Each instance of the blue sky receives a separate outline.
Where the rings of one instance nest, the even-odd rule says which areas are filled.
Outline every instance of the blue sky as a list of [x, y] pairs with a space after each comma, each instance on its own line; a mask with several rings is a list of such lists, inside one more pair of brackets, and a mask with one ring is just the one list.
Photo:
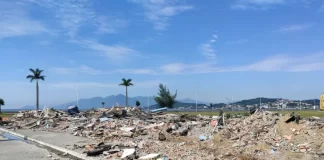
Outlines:
[[132, 78], [135, 85], [129, 89], [129, 96], [147, 95], [155, 95], [159, 83], [166, 84], [172, 92], [178, 90], [179, 98], [195, 98], [195, 91], [200, 101], [213, 102], [226, 102], [226, 97], [232, 97], [236, 100], [261, 96], [266, 97], [279, 97], [295, 99], [317, 98], [324, 90], [323, 82], [324, 74], [324, 0], [207, 0], [201, 1], [189, 0], [45, 0], [0, 0], [0, 71], [2, 75], [0, 79], [0, 97], [5, 100], [7, 109], [35, 104], [35, 84], [25, 80], [30, 68], [39, 68], [45, 70], [46, 81], [40, 83], [40, 104], [45, 105], [53, 105], [75, 100], [75, 83], [78, 87], [80, 98], [85, 98], [124, 93], [125, 89], [118, 85], [122, 78]]

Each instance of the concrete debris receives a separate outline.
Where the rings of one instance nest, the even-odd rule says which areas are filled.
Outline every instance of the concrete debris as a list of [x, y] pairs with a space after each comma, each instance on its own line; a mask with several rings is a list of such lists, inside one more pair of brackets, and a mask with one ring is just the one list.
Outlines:
[[255, 157], [255, 159], [280, 159], [280, 157], [291, 156], [291, 153], [300, 153], [316, 155], [320, 160], [324, 154], [324, 144], [320, 143], [324, 141], [324, 120], [318, 117], [312, 117], [308, 119], [303, 119], [298, 115], [294, 113], [290, 115], [282, 115], [276, 112], [264, 111], [252, 108], [249, 115], [236, 118], [224, 118], [225, 113], [221, 112], [218, 116], [184, 115], [171, 114], [163, 112], [145, 112], [136, 107], [113, 107], [109, 109], [107, 108], [92, 109], [71, 115], [66, 112], [52, 109], [45, 109], [39, 112], [33, 111], [27, 111], [18, 113], [9, 119], [6, 127], [10, 129], [34, 129], [53, 132], [68, 132], [76, 136], [81, 136], [93, 139], [94, 144], [90, 144], [81, 146], [75, 145], [70, 147], [76, 150], [82, 150], [88, 156], [100, 156], [106, 159], [162, 159], [167, 156], [170, 159], [239, 159], [240, 156]]

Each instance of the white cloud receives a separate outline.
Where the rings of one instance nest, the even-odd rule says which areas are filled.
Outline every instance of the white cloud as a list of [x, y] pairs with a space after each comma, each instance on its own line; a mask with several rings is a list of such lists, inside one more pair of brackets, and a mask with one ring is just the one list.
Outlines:
[[190, 64], [178, 63], [168, 64], [161, 67], [162, 71], [166, 74], [191, 74], [206, 73], [229, 72], [245, 72], [249, 71], [264, 72], [296, 72], [319, 71], [324, 71], [324, 52], [320, 52], [316, 54], [309, 54], [305, 56], [295, 56], [279, 55], [265, 58], [265, 59], [249, 64], [238, 66], [216, 66], [212, 63], [206, 63]]
[[288, 32], [301, 31], [306, 30], [313, 26], [314, 25], [309, 23], [307, 24], [299, 24], [284, 26], [277, 30], [275, 31], [280, 32]]
[[280, 5], [285, 4], [287, 0], [238, 0], [230, 7], [233, 9], [239, 9], [243, 10], [252, 9], [260, 9], [264, 10], [269, 8], [274, 5]]
[[145, 11], [144, 12], [145, 17], [154, 24], [154, 29], [159, 30], [164, 30], [169, 26], [169, 22], [173, 16], [189, 10], [192, 10], [194, 7], [190, 5], [183, 5], [179, 4], [175, 1], [163, 0], [146, 0], [142, 1], [136, 0], [130, 0], [130, 2], [131, 2], [142, 5], [143, 6]]
[[119, 73], [120, 74], [148, 74], [152, 75], [156, 74], [153, 70], [149, 69], [144, 69], [138, 68], [140, 69], [131, 68], [121, 69], [109, 70], [105, 70], [95, 69], [91, 67], [85, 65], [81, 65], [83, 66], [73, 68], [57, 67], [49, 68], [50, 72], [57, 74], [65, 74], [69, 75], [74, 74], [85, 74], [96, 75], [115, 74]]
[[124, 59], [130, 56], [139, 56], [138, 52], [134, 50], [124, 46], [120, 45], [108, 45], [99, 43], [95, 41], [85, 40], [70, 40], [69, 42], [75, 43], [80, 45], [85, 48], [95, 51], [99, 53], [103, 56], [107, 57], [112, 60], [126, 60]]
[[32, 0], [31, 2], [38, 4], [40, 7], [44, 7], [46, 8], [53, 13], [54, 13], [54, 17], [59, 20], [59, 22], [63, 28], [66, 32], [66, 34], [72, 37], [74, 37], [79, 29], [81, 27], [92, 22], [95, 18], [95, 13], [91, 8], [91, 1], [85, 0], [75, 0], [71, 1], [59, 0]]
[[324, 4], [322, 4], [320, 8], [320, 11], [324, 11]]
[[57, 19], [64, 31], [64, 33], [71, 37], [75, 37], [82, 27], [95, 27], [96, 32], [101, 33], [106, 33], [110, 34], [114, 33], [118, 33], [119, 29], [126, 28], [127, 26], [127, 21], [119, 17], [105, 16], [99, 14], [93, 9], [93, 5], [94, 1], [88, 0], [68, 0], [70, 1], [64, 0], [29, 0], [30, 2], [38, 4], [40, 7], [48, 9], [50, 11], [54, 14], [54, 18]]
[[227, 42], [225, 44], [233, 45], [238, 44], [242, 44], [248, 42], [248, 40], [246, 39], [238, 39], [240, 40]]
[[104, 72], [100, 70], [95, 69], [91, 67], [84, 65], [81, 66], [76, 68], [72, 68], [56, 67], [50, 68], [50, 72], [53, 72], [59, 74], [92, 74], [94, 75], [99, 74], [103, 74]]
[[98, 16], [97, 20], [96, 18], [97, 24], [97, 33], [101, 33], [99, 34], [106, 33], [110, 34], [117, 33], [118, 33], [119, 30], [128, 26], [128, 21], [120, 18], [103, 16]]
[[171, 63], [173, 64], [168, 64], [161, 67], [161, 69], [164, 71], [162, 72], [168, 73], [172, 73], [170, 74], [175, 73], [180, 73], [188, 68], [188, 65], [181, 63]]
[[51, 45], [52, 43], [52, 42], [44, 40], [45, 41], [40, 41], [39, 44], [45, 46]]
[[0, 38], [3, 38], [21, 36], [32, 35], [47, 32], [49, 31], [44, 27], [44, 25], [37, 21], [31, 19], [24, 9], [22, 4], [15, 3], [3, 1], [0, 1]]
[[213, 47], [212, 45], [215, 43], [218, 37], [216, 34], [213, 34], [212, 37], [212, 39], [205, 43], [200, 45], [200, 49], [202, 53], [207, 59], [212, 60], [216, 59], [216, 51]]
[[127, 74], [144, 74], [155, 75], [158, 74], [153, 71], [154, 70], [148, 69], [118, 69], [114, 72], [118, 73]]

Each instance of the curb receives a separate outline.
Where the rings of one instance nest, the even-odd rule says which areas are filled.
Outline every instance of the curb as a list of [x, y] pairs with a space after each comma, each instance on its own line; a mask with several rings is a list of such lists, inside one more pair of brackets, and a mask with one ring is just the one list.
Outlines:
[[87, 160], [91, 160], [94, 158], [88, 157], [87, 156], [74, 151], [73, 151], [60, 147], [47, 143], [34, 139], [24, 135], [22, 135], [18, 133], [5, 129], [4, 129], [0, 127], [0, 131], [9, 133], [16, 136], [32, 142], [34, 142], [36, 143], [47, 147], [58, 151], [64, 153], [66, 153], [80, 159]]

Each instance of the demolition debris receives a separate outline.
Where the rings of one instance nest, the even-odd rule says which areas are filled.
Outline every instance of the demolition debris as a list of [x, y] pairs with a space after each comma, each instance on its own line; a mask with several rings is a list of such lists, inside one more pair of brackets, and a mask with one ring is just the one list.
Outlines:
[[91, 156], [102, 157], [102, 159], [204, 159], [238, 159], [243, 156], [258, 159], [279, 159], [283, 157], [290, 157], [293, 159], [303, 159], [305, 155], [313, 159], [321, 159], [324, 154], [324, 120], [317, 117], [313, 117], [306, 119], [294, 114], [288, 115], [282, 115], [276, 112], [263, 111], [255, 110], [251, 111], [249, 116], [237, 118], [225, 118], [223, 111], [217, 116], [184, 115], [170, 114], [166, 112], [145, 112], [136, 107], [120, 107], [92, 109], [84, 112], [80, 112], [71, 107], [69, 112], [60, 111], [47, 108], [40, 112], [32, 111], [27, 111], [18, 113], [11, 117], [6, 125], [7, 129], [26, 129], [41, 130], [53, 132], [67, 132], [77, 136], [86, 137], [95, 141], [91, 144], [81, 146], [75, 145], [70, 149], [82, 149], [84, 154]]

